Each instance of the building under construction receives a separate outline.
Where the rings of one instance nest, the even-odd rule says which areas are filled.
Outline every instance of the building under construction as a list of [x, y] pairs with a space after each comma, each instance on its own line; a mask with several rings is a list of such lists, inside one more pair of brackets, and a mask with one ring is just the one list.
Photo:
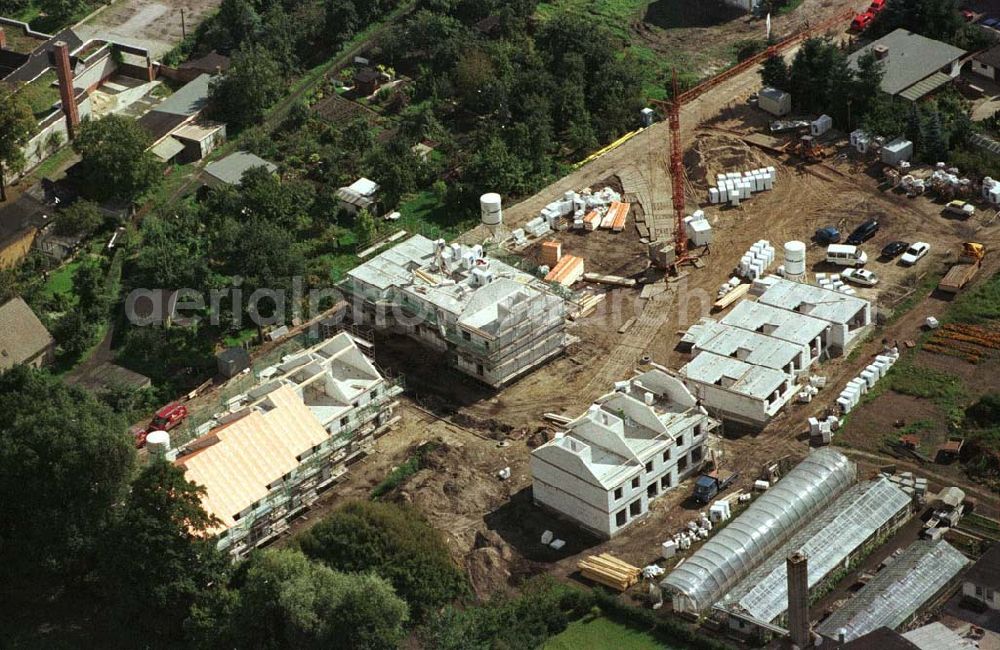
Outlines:
[[353, 318], [359, 323], [402, 333], [444, 354], [447, 361], [463, 372], [493, 387], [498, 387], [546, 362], [564, 350], [566, 303], [542, 281], [509, 265], [485, 256], [482, 246], [467, 247], [417, 235], [380, 254], [349, 272], [344, 288], [353, 298]]
[[234, 412], [218, 418], [213, 429], [182, 448], [175, 463], [184, 470], [187, 479], [204, 487], [203, 507], [218, 520], [211, 532], [218, 538], [218, 548], [239, 557], [288, 529], [288, 522], [316, 500], [319, 493], [335, 484], [347, 471], [348, 464], [371, 451], [375, 439], [386, 432], [397, 418], [392, 415], [401, 386], [383, 376], [359, 347], [357, 340], [344, 332], [261, 372], [267, 382], [232, 400]]

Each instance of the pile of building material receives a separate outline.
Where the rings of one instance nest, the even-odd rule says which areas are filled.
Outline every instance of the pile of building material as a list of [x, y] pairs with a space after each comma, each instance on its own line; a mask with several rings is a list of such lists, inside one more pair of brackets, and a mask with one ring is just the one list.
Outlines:
[[927, 190], [927, 182], [923, 179], [914, 177], [913, 175], [907, 174], [900, 179], [900, 185], [905, 192], [909, 195], [921, 195]]
[[856, 295], [856, 290], [844, 282], [840, 273], [827, 274], [823, 273], [816, 273], [816, 284], [820, 287], [849, 295]]
[[601, 221], [600, 227], [604, 229], [609, 229], [616, 233], [623, 231], [625, 222], [630, 209], [630, 204], [616, 201], [611, 204]]
[[820, 419], [813, 417], [808, 418], [810, 438], [816, 444], [830, 444], [834, 432], [840, 428], [840, 419], [836, 416], [831, 415], [824, 419]]
[[637, 567], [628, 564], [607, 553], [587, 557], [577, 565], [583, 577], [619, 591], [624, 591], [638, 582], [641, 570]]
[[721, 173], [717, 175], [717, 186], [709, 189], [709, 200], [711, 204], [728, 203], [737, 207], [742, 200], [750, 200], [752, 193], [771, 190], [776, 179], [776, 170], [773, 166], [742, 172]]
[[542, 265], [548, 266], [550, 268], [555, 267], [562, 257], [562, 246], [560, 242], [554, 240], [550, 240], [543, 243], [541, 247], [540, 261]]
[[540, 237], [552, 232], [552, 227], [546, 219], [542, 217], [537, 217], [529, 221], [524, 226], [523, 231], [534, 237]]
[[[734, 276], [727, 281], [728, 282], [721, 284], [717, 293], [717, 298], [720, 299], [729, 294], [741, 285], [741, 278]], [[746, 285], [748, 290], [750, 285]]]
[[578, 281], [584, 275], [584, 262], [583, 258], [572, 255], [563, 255], [555, 266], [548, 272], [544, 278], [546, 282], [554, 282], [568, 287]]
[[800, 391], [797, 397], [798, 401], [804, 403], [810, 403], [812, 400], [826, 384], [826, 378], [819, 376], [812, 376], [801, 392]]
[[621, 195], [609, 187], [594, 192], [589, 187], [578, 193], [570, 191], [566, 192], [562, 200], [551, 203], [542, 210], [541, 216], [549, 221], [553, 229], [562, 217], [572, 217], [572, 228], [577, 229], [596, 230], [600, 225], [600, 220], [607, 212], [610, 206], [621, 201]]
[[900, 489], [912, 497], [918, 498], [923, 498], [927, 492], [928, 482], [927, 478], [916, 478], [912, 472], [908, 471], [888, 476], [890, 482], [900, 487]]
[[550, 203], [544, 208], [540, 212], [539, 218], [548, 223], [551, 228], [555, 228], [563, 217], [576, 216], [582, 217], [587, 206], [583, 197], [572, 191], [567, 191], [564, 195], [562, 199]]
[[704, 211], [699, 209], [692, 214], [684, 218], [686, 235], [693, 246], [699, 247], [709, 245], [712, 240], [712, 229], [705, 215]]
[[836, 401], [844, 415], [848, 413], [859, 403], [862, 396], [868, 392], [884, 376], [899, 357], [899, 352], [897, 348], [893, 348], [884, 354], [876, 357], [875, 362], [867, 366], [860, 375], [849, 382]]
[[737, 274], [741, 277], [751, 280], [755, 280], [762, 277], [769, 266], [773, 263], [775, 256], [775, 250], [768, 240], [759, 240], [742, 256], [738, 266]]
[[990, 203], [994, 205], [1000, 205], [1000, 183], [990, 177], [984, 177], [982, 184], [982, 197]]

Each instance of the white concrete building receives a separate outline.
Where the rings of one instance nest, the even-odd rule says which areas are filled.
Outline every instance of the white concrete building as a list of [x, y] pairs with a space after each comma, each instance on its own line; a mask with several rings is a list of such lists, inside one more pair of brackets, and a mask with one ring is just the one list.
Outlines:
[[354, 318], [361, 323], [400, 332], [438, 351], [459, 370], [491, 386], [498, 387], [544, 363], [564, 350], [565, 301], [553, 293], [548, 285], [534, 277], [500, 261], [486, 257], [481, 246], [446, 245], [443, 240], [434, 241], [417, 235], [380, 254], [349, 272], [343, 288], [354, 297]]
[[779, 370], [750, 364], [731, 357], [722, 356], [709, 352], [703, 352], [679, 370], [679, 376], [690, 391], [715, 417], [761, 429], [797, 393], [798, 385], [794, 377]]
[[183, 469], [187, 479], [205, 487], [202, 506], [219, 521], [209, 532], [218, 539], [218, 548], [238, 557], [274, 538], [288, 528], [288, 522], [311, 505], [322, 491], [335, 484], [347, 471], [351, 461], [370, 452], [375, 439], [385, 433], [398, 418], [393, 415], [397, 395], [403, 390], [399, 384], [382, 376], [371, 360], [362, 353], [354, 338], [343, 332], [262, 372], [263, 384], [231, 400], [231, 413], [209, 423], [205, 434], [180, 448], [174, 464]]
[[624, 390], [604, 395], [584, 414], [572, 422], [551, 441], [532, 451], [531, 462], [534, 501], [602, 537], [610, 538], [648, 513], [650, 502], [700, 470], [706, 454], [704, 447], [708, 432], [718, 425], [696, 401], [681, 381], [660, 370], [651, 370], [632, 379]]
[[692, 327], [688, 332], [694, 334], [692, 349], [695, 355], [701, 352], [709, 352], [722, 356], [735, 358], [750, 364], [778, 370], [792, 376], [808, 371], [810, 363], [814, 358], [808, 345], [789, 341], [750, 330], [712, 321], [708, 321]]
[[721, 324], [764, 335], [787, 342], [805, 349], [807, 357], [801, 359], [797, 367], [804, 368], [809, 367], [819, 359], [824, 352], [828, 324], [821, 320], [804, 315], [792, 313], [779, 308], [757, 302], [744, 300], [738, 304], [721, 320]]
[[824, 321], [829, 324], [824, 341], [826, 351], [832, 356], [845, 355], [853, 346], [873, 329], [871, 304], [867, 300], [817, 286], [780, 279], [776, 279], [760, 296], [758, 300], [759, 304], [769, 305]]

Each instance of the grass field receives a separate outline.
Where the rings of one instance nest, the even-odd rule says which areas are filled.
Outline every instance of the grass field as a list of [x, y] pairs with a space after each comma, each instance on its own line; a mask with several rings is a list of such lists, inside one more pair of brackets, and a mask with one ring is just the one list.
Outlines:
[[662, 645], [648, 634], [634, 630], [603, 617], [588, 617], [571, 623], [566, 630], [551, 639], [543, 646], [544, 650], [679, 650], [681, 648]]
[[627, 36], [630, 23], [650, 4], [650, 0], [551, 0], [538, 3], [535, 16], [539, 19], [544, 21], [561, 12], [592, 16], [613, 33], [623, 38]]
[[72, 294], [73, 288], [72, 284], [74, 271], [80, 266], [81, 261], [77, 260], [65, 265], [54, 271], [50, 274], [42, 290], [42, 294], [47, 297], [51, 297], [60, 294], [68, 294], [72, 302], [75, 302], [75, 296]]

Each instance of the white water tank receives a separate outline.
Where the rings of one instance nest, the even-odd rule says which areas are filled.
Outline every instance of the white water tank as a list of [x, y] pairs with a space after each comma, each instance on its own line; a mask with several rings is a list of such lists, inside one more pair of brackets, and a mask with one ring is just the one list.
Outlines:
[[501, 196], [497, 193], [487, 193], [482, 195], [480, 199], [481, 209], [481, 220], [483, 224], [493, 226], [498, 225], [502, 223], [502, 207]]
[[784, 266], [786, 274], [792, 276], [800, 276], [805, 274], [806, 245], [801, 241], [794, 240], [785, 243], [784, 248]]
[[156, 457], [161, 458], [165, 457], [170, 448], [170, 436], [168, 432], [163, 430], [157, 430], [149, 433], [146, 439], [146, 448], [151, 458]]

